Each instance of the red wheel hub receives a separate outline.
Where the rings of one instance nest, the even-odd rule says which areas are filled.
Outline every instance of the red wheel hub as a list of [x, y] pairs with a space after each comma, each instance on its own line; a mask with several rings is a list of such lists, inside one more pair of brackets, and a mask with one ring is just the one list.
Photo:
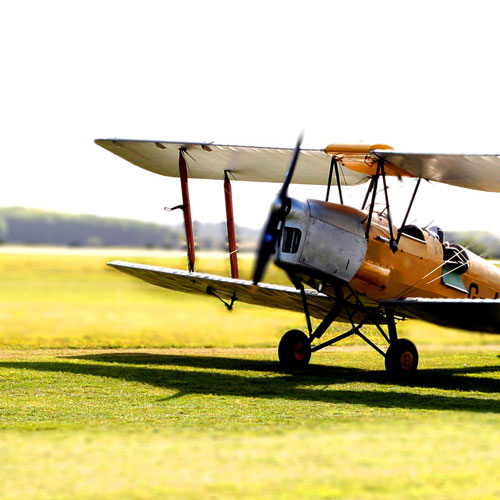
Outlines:
[[409, 351], [406, 351], [401, 355], [400, 360], [401, 368], [406, 371], [407, 371], [411, 370], [413, 366], [414, 360], [413, 354]]
[[304, 345], [302, 342], [298, 342], [295, 346], [294, 351], [294, 355], [297, 360], [301, 361], [305, 359]]

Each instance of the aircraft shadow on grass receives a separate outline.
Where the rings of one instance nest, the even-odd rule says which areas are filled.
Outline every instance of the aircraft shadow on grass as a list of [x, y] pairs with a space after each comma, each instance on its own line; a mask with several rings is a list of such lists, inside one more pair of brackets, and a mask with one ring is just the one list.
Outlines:
[[[0, 362], [0, 367], [33, 370], [44, 372], [60, 372], [101, 377], [108, 377], [178, 391], [174, 396], [166, 397], [163, 401], [191, 394], [203, 394], [270, 399], [280, 398], [299, 401], [313, 401], [337, 404], [349, 404], [383, 408], [398, 408], [500, 413], [500, 400], [488, 399], [466, 395], [419, 394], [403, 389], [431, 389], [483, 393], [500, 393], [500, 379], [484, 376], [488, 372], [500, 372], [500, 365], [477, 366], [443, 369], [421, 369], [413, 381], [400, 385], [401, 391], [385, 391], [384, 386], [395, 385], [384, 371], [369, 371], [353, 368], [311, 364], [305, 372], [280, 373], [277, 361], [255, 360], [217, 356], [177, 355], [142, 353], [106, 353], [66, 357], [53, 361], [32, 361], [26, 362], [8, 361]], [[364, 383], [381, 386], [362, 390], [339, 389], [340, 384]], [[262, 372], [262, 376], [246, 376], [237, 372], [246, 372]], [[72, 362], [72, 359], [85, 360], [85, 364]], [[216, 372], [209, 370], [228, 370], [232, 373]], [[182, 367], [195, 368], [194, 372]]]

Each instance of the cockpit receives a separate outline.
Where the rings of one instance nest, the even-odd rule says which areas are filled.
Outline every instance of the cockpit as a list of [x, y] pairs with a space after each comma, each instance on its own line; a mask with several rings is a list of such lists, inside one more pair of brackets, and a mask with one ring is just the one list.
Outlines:
[[438, 239], [443, 245], [445, 238], [445, 234], [443, 230], [437, 226], [421, 228], [415, 225], [406, 225], [401, 228], [400, 232], [404, 235], [408, 236], [418, 241], [425, 242], [424, 231], [432, 237]]
[[446, 241], [444, 231], [437, 226], [433, 226], [422, 228], [415, 225], [406, 225], [401, 228], [400, 233], [406, 237], [424, 244], [426, 243], [424, 232], [429, 236], [438, 240], [441, 244], [443, 254], [442, 271], [442, 283], [448, 286], [463, 292], [467, 292], [460, 275], [464, 274], [469, 268], [469, 258], [465, 248], [460, 245]]
[[444, 243], [445, 239], [445, 234], [443, 230], [437, 226], [432, 226], [427, 229], [428, 233], [438, 239], [442, 243]]
[[407, 236], [411, 238], [425, 243], [425, 239], [424, 234], [422, 229], [417, 226], [413, 225], [406, 225], [401, 228], [400, 233], [405, 236]]

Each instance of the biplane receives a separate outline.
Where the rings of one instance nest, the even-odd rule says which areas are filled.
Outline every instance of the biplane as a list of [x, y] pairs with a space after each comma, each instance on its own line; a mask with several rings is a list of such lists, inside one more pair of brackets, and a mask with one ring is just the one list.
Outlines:
[[[305, 313], [307, 332], [292, 330], [283, 334], [278, 349], [279, 360], [284, 369], [304, 368], [313, 353], [355, 334], [384, 357], [386, 370], [393, 376], [406, 377], [416, 372], [419, 358], [417, 349], [411, 341], [397, 337], [397, 323], [407, 318], [415, 318], [445, 326], [474, 331], [500, 333], [500, 269], [460, 245], [446, 241], [444, 232], [438, 227], [419, 227], [407, 222], [422, 179], [470, 189], [500, 192], [500, 155], [431, 154], [399, 152], [386, 145], [330, 145], [323, 149], [301, 149], [301, 138], [294, 149], [232, 146], [207, 143], [98, 139], [97, 144], [136, 165], [157, 174], [180, 178], [183, 211], [187, 246], [187, 271], [118, 261], [107, 263], [112, 267], [160, 287], [215, 297], [231, 309], [236, 301]], [[188, 183], [188, 178], [219, 179], [224, 185], [231, 278], [195, 272], [195, 251]], [[237, 250], [231, 188], [231, 181], [249, 181], [282, 183], [263, 231], [252, 281], [239, 280]], [[388, 181], [392, 175], [415, 183], [401, 226], [397, 227], [392, 220]], [[288, 187], [292, 183], [326, 185], [325, 200], [301, 200], [288, 197]], [[270, 258], [288, 274], [293, 288], [260, 282]], [[366, 184], [366, 193], [360, 208], [347, 206], [342, 199], [345, 186]], [[322, 338], [333, 322], [346, 323], [346, 331], [326, 340]], [[338, 190], [338, 203], [329, 202], [331, 187]], [[378, 209], [377, 198], [382, 200], [383, 211]], [[368, 334], [366, 325], [375, 325]], [[320, 322], [313, 328], [312, 318]]]

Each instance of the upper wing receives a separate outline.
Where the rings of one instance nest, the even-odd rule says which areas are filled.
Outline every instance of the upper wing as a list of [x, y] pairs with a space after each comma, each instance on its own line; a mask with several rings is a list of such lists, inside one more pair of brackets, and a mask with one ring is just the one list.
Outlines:
[[[384, 145], [365, 146], [359, 145], [338, 145], [332, 144], [323, 149], [301, 149], [301, 156], [293, 179], [294, 183], [303, 184], [326, 185], [328, 181], [332, 156], [338, 159], [341, 167], [341, 183], [347, 185], [361, 184], [375, 174], [377, 159], [384, 159], [386, 163], [386, 174], [421, 178], [466, 188], [500, 193], [500, 155], [412, 153], [394, 151]], [[229, 171], [233, 180], [268, 182], [283, 182], [293, 149], [237, 146], [200, 143], [114, 139], [97, 139], [95, 143], [140, 167], [162, 175], [179, 177], [178, 161], [179, 149], [185, 149], [190, 178], [223, 179], [225, 171]]]
[[443, 299], [409, 298], [410, 299], [381, 301], [380, 303], [390, 307], [393, 312], [411, 318], [424, 320], [444, 326], [466, 330], [500, 334], [500, 300], [486, 299]]
[[[190, 178], [213, 179], [223, 180], [225, 171], [229, 171], [231, 179], [242, 181], [275, 182], [282, 184], [294, 149], [236, 146], [212, 144], [113, 139], [97, 139], [95, 143], [138, 166], [161, 175], [179, 177], [179, 149], [184, 148]], [[331, 156], [323, 150], [315, 149], [303, 149], [292, 182], [300, 184], [327, 185], [330, 171]], [[341, 178], [342, 184], [349, 185], [361, 184], [369, 178], [367, 174], [343, 168]]]
[[483, 155], [412, 153], [408, 153], [386, 150], [375, 150], [370, 153], [378, 158], [385, 159], [389, 164], [400, 170], [402, 174], [461, 187], [485, 191], [500, 192], [500, 155]]

